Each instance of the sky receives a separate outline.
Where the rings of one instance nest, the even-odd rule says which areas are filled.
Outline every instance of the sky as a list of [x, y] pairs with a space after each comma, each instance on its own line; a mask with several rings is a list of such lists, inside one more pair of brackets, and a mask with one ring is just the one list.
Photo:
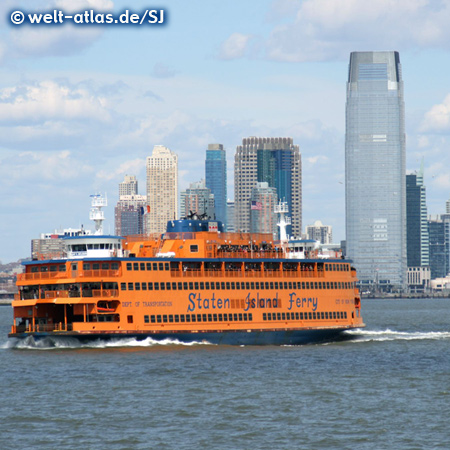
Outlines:
[[[429, 215], [443, 214], [450, 194], [450, 2], [437, 0], [214, 0], [158, 0], [158, 4], [148, 0], [3, 0], [0, 5], [0, 262], [5, 263], [31, 256], [31, 239], [57, 229], [95, 226], [89, 219], [90, 194], [107, 194], [105, 232], [114, 233], [114, 206], [118, 199], [118, 185], [126, 175], [137, 175], [140, 193], [145, 195], [145, 161], [155, 145], [164, 145], [179, 155], [179, 190], [204, 177], [204, 161], [208, 143], [222, 143], [228, 154], [228, 197], [233, 198], [233, 164], [236, 147], [247, 136], [292, 137], [301, 150], [303, 173], [303, 228], [317, 220], [333, 227], [333, 242], [345, 239], [345, 101], [349, 56], [352, 51], [399, 51], [405, 93], [407, 174], [419, 169], [423, 158]], [[28, 13], [61, 10], [67, 14], [90, 10], [121, 14], [127, 9], [138, 14], [147, 9], [164, 9], [164, 25], [83, 26], [66, 23], [62, 25], [12, 25], [10, 18], [14, 10]]]

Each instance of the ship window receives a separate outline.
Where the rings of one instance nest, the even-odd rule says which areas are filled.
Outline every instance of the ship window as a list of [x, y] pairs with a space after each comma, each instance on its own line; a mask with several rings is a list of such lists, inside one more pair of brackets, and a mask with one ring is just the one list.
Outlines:
[[159, 290], [159, 284], [160, 283], [156, 282], [154, 284], [154, 290]]
[[158, 269], [158, 263], [154, 262], [153, 265], [153, 271], [159, 270]]
[[286, 320], [286, 314], [284, 313], [282, 313], [282, 320]]
[[196, 282], [194, 284], [194, 289], [197, 290], [199, 289], [199, 284], [200, 283]]
[[102, 263], [101, 267], [103, 271], [104, 270], [109, 270], [109, 264], [107, 263]]
[[298, 320], [299, 320], [299, 314], [297, 311], [295, 314], [295, 319]]
[[194, 253], [198, 252], [198, 245], [190, 245], [190, 252], [196, 252]]
[[270, 289], [274, 289], [274, 282], [270, 282]]
[[171, 283], [170, 282], [166, 282], [166, 290], [171, 290]]
[[170, 264], [168, 263], [164, 263], [164, 270], [169, 271], [170, 269]]
[[157, 315], [157, 323], [161, 323], [162, 322], [162, 318], [161, 315]]
[[185, 316], [186, 315], [182, 314], [180, 316], [180, 322], [185, 323]]
[[111, 264], [111, 270], [118, 270], [119, 268], [119, 263], [115, 262], [114, 262], [112, 263]]
[[163, 271], [164, 269], [164, 263], [158, 263], [158, 270]]
[[134, 287], [132, 282], [129, 282], [128, 285], [128, 290], [132, 291]]
[[145, 271], [145, 263], [141, 262], [140, 265], [140, 269], [141, 271]]
[[189, 282], [189, 290], [191, 290], [192, 292], [193, 288], [193, 282]]
[[243, 315], [244, 321], [248, 321], [248, 317], [247, 313], [244, 313]]
[[277, 313], [277, 320], [281, 320], [281, 313]]
[[144, 321], [145, 323], [149, 323], [149, 316], [147, 315], [144, 316]]
[[66, 270], [66, 266], [64, 265], [59, 265], [59, 271], [61, 272], [65, 272]]
[[277, 291], [279, 288], [279, 282], [274, 282], [274, 286]]
[[304, 316], [303, 312], [300, 312], [300, 320], [304, 320]]
[[128, 271], [132, 270], [132, 263], [128, 262], [126, 265]]
[[249, 313], [248, 316], [248, 320], [250, 321], [254, 320], [253, 319], [252, 313]]
[[83, 270], [90, 270], [90, 264], [88, 263], [83, 263]]
[[238, 314], [234, 313], [233, 315], [233, 319], [234, 321], [238, 321]]
[[126, 290], [126, 283], [122, 282], [121, 285], [121, 290], [124, 291]]
[[264, 321], [267, 320], [267, 314], [265, 313], [263, 313], [263, 319]]
[[135, 262], [133, 264], [133, 270], [138, 271], [139, 269], [139, 263]]
[[99, 270], [100, 268], [100, 264], [98, 263], [93, 263], [92, 265], [92, 269], [95, 270]]
[[173, 315], [169, 315], [169, 322], [172, 323], [174, 322], [174, 319]]
[[167, 323], [168, 321], [168, 316], [167, 315], [163, 315], [163, 323]]
[[191, 315], [187, 314], [186, 317], [186, 321], [187, 323], [191, 322]]
[[212, 322], [212, 314], [208, 314], [208, 322]]
[[330, 288], [330, 283], [328, 282], [326, 282], [326, 289], [329, 290]]
[[209, 282], [205, 282], [205, 289], [208, 290], [210, 289], [210, 283]]
[[43, 272], [47, 272], [48, 270], [48, 266], [41, 266], [40, 271]]
[[336, 313], [334, 310], [333, 315], [333, 319], [336, 319]]
[[180, 318], [179, 315], [175, 315], [174, 317], [175, 323], [179, 323], [180, 322]]
[[250, 288], [250, 283], [249, 282], [245, 282], [245, 289], [249, 290]]
[[225, 288], [225, 282], [221, 282], [221, 289], [224, 290]]
[[151, 271], [152, 269], [152, 263], [148, 262], [146, 264], [146, 269], [147, 271]]
[[50, 271], [52, 272], [56, 272], [57, 270], [57, 266], [55, 265], [51, 265], [50, 267]]
[[[197, 315], [193, 314], [191, 316], [190, 314], [191, 320], [191, 322], [196, 322], [196, 316]], [[189, 320], [188, 321], [189, 323]]]
[[218, 321], [222, 322], [223, 320], [223, 316], [220, 312], [218, 315]]
[[314, 312], [312, 313], [313, 319], [314, 320], [316, 320], [316, 313]]
[[178, 288], [178, 290], [182, 290], [183, 288], [183, 283], [182, 282], [178, 282], [177, 284]]
[[147, 283], [143, 282], [142, 285], [142, 290], [145, 291], [147, 290]]
[[135, 284], [135, 289], [136, 291], [140, 290], [140, 284], [141, 283], [137, 282]]
[[133, 323], [133, 317], [132, 315], [128, 315], [127, 317], [127, 321], [129, 324]]
[[176, 282], [172, 282], [172, 290], [177, 290], [177, 283]]
[[229, 290], [230, 290], [230, 282], [226, 282], [226, 289]]
[[164, 282], [160, 282], [162, 283], [158, 283], [160, 284], [160, 288], [161, 290], [165, 290], [165, 283]]
[[188, 283], [187, 282], [183, 282], [183, 290], [188, 290]]
[[325, 319], [324, 318], [324, 312], [321, 312], [320, 315], [321, 320]]
[[265, 289], [268, 290], [269, 288], [269, 282], [265, 282]]
[[[197, 314], [197, 322], [202, 322], [202, 315], [201, 314]], [[207, 314], [203, 315], [204, 317], [204, 321], [206, 321], [206, 315]]]
[[156, 322], [155, 318], [156, 319], [155, 315], [151, 315], [151, 323], [155, 323]]
[[200, 289], [203, 290], [205, 289], [204, 284], [204, 282], [200, 282]]
[[344, 315], [344, 319], [347, 319], [347, 313], [345, 310]]
[[203, 314], [202, 317], [203, 322], [207, 322], [207, 315], [205, 314]]
[[254, 290], [255, 288], [255, 284], [256, 283], [252, 282], [250, 284], [251, 289]]
[[154, 283], [150, 282], [148, 284], [148, 290], [153, 290], [153, 284]]

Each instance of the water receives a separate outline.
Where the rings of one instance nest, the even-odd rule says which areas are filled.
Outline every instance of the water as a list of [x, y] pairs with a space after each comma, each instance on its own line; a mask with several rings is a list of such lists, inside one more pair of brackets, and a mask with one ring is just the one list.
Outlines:
[[108, 344], [96, 342], [88, 346], [69, 339], [41, 347], [6, 339], [11, 321], [11, 307], [0, 307], [0, 449], [61, 449], [178, 449], [448, 449], [450, 440], [450, 359], [449, 355], [450, 333], [449, 319], [450, 299], [410, 300], [363, 300], [363, 316], [368, 328], [353, 333], [349, 341], [317, 345], [282, 347], [236, 347], [205, 345], [123, 341]]

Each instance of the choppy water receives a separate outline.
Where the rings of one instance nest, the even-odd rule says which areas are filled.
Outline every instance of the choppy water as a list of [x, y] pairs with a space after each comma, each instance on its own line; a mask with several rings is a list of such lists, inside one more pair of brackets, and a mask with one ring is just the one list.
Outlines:
[[99, 341], [86, 345], [70, 339], [35, 345], [31, 342], [8, 341], [6, 337], [11, 320], [11, 307], [0, 307], [0, 449], [231, 449], [450, 449], [450, 300], [434, 299], [430, 300], [365, 300], [362, 306], [367, 329], [352, 332], [348, 341], [318, 345], [279, 347], [234, 347], [197, 344], [185, 345], [181, 343], [125, 340], [107, 343]]

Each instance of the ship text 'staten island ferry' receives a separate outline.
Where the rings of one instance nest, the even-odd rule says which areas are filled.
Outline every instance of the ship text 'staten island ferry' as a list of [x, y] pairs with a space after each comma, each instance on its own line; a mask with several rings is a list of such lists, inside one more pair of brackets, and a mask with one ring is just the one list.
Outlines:
[[266, 344], [301, 344], [334, 339], [343, 331], [364, 326], [360, 312], [360, 298], [356, 283], [356, 272], [348, 260], [337, 257], [325, 259], [318, 254], [314, 241], [287, 240], [285, 229], [290, 217], [284, 217], [285, 208], [279, 204], [281, 240], [275, 242], [271, 234], [226, 233], [219, 221], [187, 219], [170, 221], [163, 236], [137, 236], [121, 237], [98, 234], [67, 238], [65, 257], [25, 262], [25, 272], [17, 277], [18, 293], [13, 303], [14, 319], [10, 337], [22, 338], [32, 336], [36, 339], [51, 336], [68, 336], [84, 339], [123, 337], [162, 340], [168, 338], [184, 342], [207, 342], [219, 344], [255, 345]]

